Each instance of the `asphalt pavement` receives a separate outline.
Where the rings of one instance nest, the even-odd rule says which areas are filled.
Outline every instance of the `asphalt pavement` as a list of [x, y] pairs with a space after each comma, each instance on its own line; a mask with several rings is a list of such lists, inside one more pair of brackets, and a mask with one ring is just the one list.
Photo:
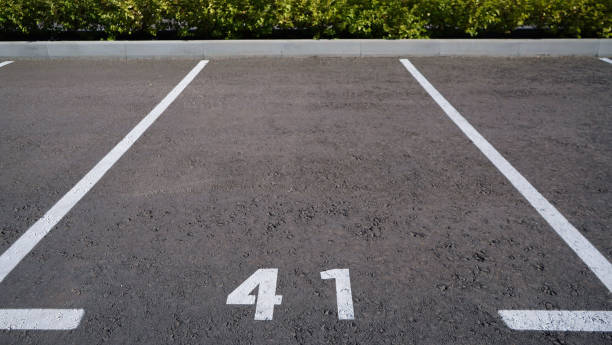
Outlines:
[[[612, 332], [513, 330], [500, 318], [499, 310], [612, 311], [612, 295], [605, 285], [448, 116], [396, 58], [237, 58], [211, 60], [135, 143], [0, 284], [0, 308], [77, 308], [85, 311], [81, 322], [72, 330], [0, 330], [0, 344], [612, 344]], [[612, 256], [612, 65], [595, 58], [408, 58], [431, 83], [609, 262]], [[0, 254], [8, 249], [152, 110], [198, 64], [197, 60], [60, 60], [52, 61], [16, 61], [0, 68]], [[256, 305], [227, 304], [229, 295], [259, 269], [277, 269], [259, 283]], [[349, 269], [353, 318], [345, 319], [338, 312], [341, 278], [321, 280], [321, 271]], [[266, 293], [283, 297], [272, 303], [272, 320], [255, 320]]]

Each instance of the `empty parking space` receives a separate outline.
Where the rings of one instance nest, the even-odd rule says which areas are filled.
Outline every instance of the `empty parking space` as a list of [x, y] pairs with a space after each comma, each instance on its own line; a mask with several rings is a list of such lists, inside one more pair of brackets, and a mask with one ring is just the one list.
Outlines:
[[[610, 332], [522, 332], [509, 329], [497, 314], [500, 309], [575, 310], [609, 310], [609, 292], [536, 211], [447, 116], [396, 58], [314, 58], [292, 59], [252, 58], [212, 60], [137, 142], [1, 284], [0, 308], [83, 308], [86, 316], [73, 331], [0, 331], [0, 343], [120, 343], [435, 344], [605, 344], [610, 342]], [[544, 195], [609, 259], [609, 183], [609, 65], [596, 59], [435, 59], [411, 59], [428, 80]], [[4, 250], [66, 192], [181, 80], [198, 61], [112, 62], [22, 62], [0, 68], [0, 92], [2, 131], [2, 221]], [[234, 305], [229, 295], [259, 269], [264, 269], [254, 305]], [[259, 301], [270, 300], [267, 310]]]

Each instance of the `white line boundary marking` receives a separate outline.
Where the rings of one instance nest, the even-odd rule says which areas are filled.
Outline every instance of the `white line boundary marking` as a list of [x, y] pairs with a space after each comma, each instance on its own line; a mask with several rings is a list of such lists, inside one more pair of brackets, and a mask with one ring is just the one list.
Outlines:
[[[607, 288], [612, 293], [612, 266], [608, 260], [540, 193], [479, 133], [433, 86], [416, 68], [408, 59], [399, 59], [404, 66], [447, 115], [473, 143], [512, 184], [531, 205], [548, 223], [555, 231], [601, 281]], [[607, 324], [608, 330], [612, 330], [612, 324]], [[566, 314], [571, 316], [574, 314]]]
[[79, 325], [85, 313], [84, 309], [0, 309], [0, 329], [7, 330], [69, 330], [76, 329]]
[[600, 60], [608, 63], [612, 64], [612, 60], [608, 58], [604, 57], [599, 58]]
[[407, 59], [401, 59], [400, 61], [419, 83], [445, 112], [448, 116], [474, 144], [511, 183], [574, 251], [596, 275], [612, 293], [612, 266], [608, 260], [551, 204], [470, 124], [427, 80]]
[[[95, 185], [105, 174], [131, 147], [181, 93], [207, 64], [209, 60], [202, 60], [174, 87], [160, 103], [156, 106], [110, 151], [69, 191], [20, 237], [0, 256], [0, 284], [7, 276], [19, 263], [54, 227]], [[60, 326], [65, 322], [58, 319], [51, 319], [49, 315], [55, 315], [56, 310], [32, 309], [26, 309], [19, 312], [9, 309], [0, 310], [1, 315], [0, 326], [12, 325], [16, 322], [7, 318], [12, 317], [18, 317], [29, 316], [28, 320], [21, 323], [24, 327], [35, 326], [39, 323], [45, 326], [45, 320], [56, 320]], [[8, 329], [5, 327], [0, 327], [0, 329]], [[69, 313], [66, 315], [78, 315]], [[41, 317], [40, 321], [35, 317]]]
[[560, 331], [606, 332], [612, 331], [611, 327], [612, 323], [612, 311], [560, 311], [538, 310], [500, 310], [499, 313], [503, 320], [511, 329], [518, 330]]
[[5, 62], [0, 62], [0, 67], [1, 67], [5, 66], [14, 62], [15, 61], [3, 61]]
[[10, 247], [0, 257], [0, 283], [15, 267], [36, 245], [76, 204], [105, 174], [157, 119], [206, 65], [208, 61], [204, 60], [199, 62], [151, 112], [147, 115], [104, 157], [69, 191], [40, 219], [35, 223]]

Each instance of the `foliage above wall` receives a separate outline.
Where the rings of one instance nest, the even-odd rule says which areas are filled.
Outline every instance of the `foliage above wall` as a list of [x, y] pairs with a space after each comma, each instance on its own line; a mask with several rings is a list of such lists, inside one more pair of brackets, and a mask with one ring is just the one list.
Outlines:
[[612, 0], [306, 0], [250, 1], [230, 0], [0, 0], [0, 39], [147, 39], [151, 38], [218, 39], [257, 38], [391, 38], [464, 37], [515, 37], [525, 33], [542, 37], [612, 37]]

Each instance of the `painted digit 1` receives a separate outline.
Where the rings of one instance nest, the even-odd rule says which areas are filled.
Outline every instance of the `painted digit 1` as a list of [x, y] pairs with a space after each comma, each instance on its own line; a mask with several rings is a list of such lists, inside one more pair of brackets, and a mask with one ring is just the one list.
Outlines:
[[354, 313], [350, 280], [349, 269], [333, 269], [321, 272], [321, 279], [335, 279], [336, 283], [337, 306], [338, 310], [338, 318], [341, 320], [354, 320]]

